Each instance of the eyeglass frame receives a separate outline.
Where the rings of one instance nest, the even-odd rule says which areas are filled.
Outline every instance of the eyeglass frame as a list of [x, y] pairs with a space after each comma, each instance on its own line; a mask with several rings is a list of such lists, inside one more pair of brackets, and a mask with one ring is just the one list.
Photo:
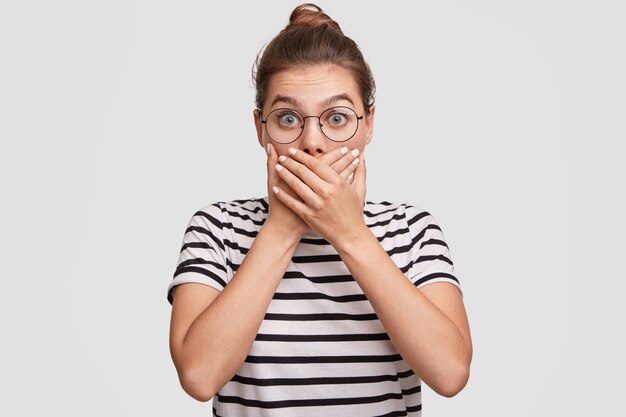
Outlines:
[[[359, 125], [359, 120], [363, 120], [364, 115], [359, 116], [355, 110], [349, 107], [345, 106], [334, 106], [326, 109], [318, 116], [311, 115], [305, 116], [296, 110], [291, 108], [278, 108], [273, 110], [268, 113], [268, 117], [273, 113], [279, 110], [289, 110], [294, 112], [301, 116], [303, 121], [300, 134], [293, 140], [289, 142], [280, 142], [273, 138], [269, 133], [267, 126], [267, 116], [265, 120], [261, 118], [260, 122], [265, 126], [265, 130], [268, 135], [270, 139], [277, 143], [284, 144], [289, 144], [294, 142], [299, 139], [302, 135], [304, 131], [306, 124], [306, 118], [318, 118], [318, 126], [323, 135], [328, 139], [336, 143], [342, 143], [347, 141], [351, 139], [355, 136], [358, 131]], [[323, 114], [330, 110], [335, 108], [343, 108], [351, 110], [356, 116], [357, 123], [356, 128], [353, 134], [347, 139], [340, 141], [332, 139], [326, 134], [322, 128], [323, 125], [320, 121]], [[259, 115], [262, 116], [263, 111], [260, 109], [256, 109], [259, 111]]]

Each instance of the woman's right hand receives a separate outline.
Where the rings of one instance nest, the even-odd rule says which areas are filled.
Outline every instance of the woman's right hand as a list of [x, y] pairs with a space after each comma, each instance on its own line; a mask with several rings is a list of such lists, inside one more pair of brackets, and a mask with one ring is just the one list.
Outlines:
[[[268, 187], [269, 215], [264, 224], [270, 224], [278, 228], [281, 232], [292, 236], [299, 241], [302, 236], [311, 229], [300, 217], [278, 199], [273, 191], [272, 187], [277, 186], [281, 189], [281, 192], [285, 192], [294, 198], [302, 201], [298, 195], [280, 178], [275, 168], [278, 163], [278, 155], [273, 145], [268, 142], [267, 147], [268, 154], [267, 163]], [[341, 147], [333, 150], [319, 158], [335, 170], [342, 178], [351, 183], [356, 166], [352, 162], [357, 158], [345, 147]]]

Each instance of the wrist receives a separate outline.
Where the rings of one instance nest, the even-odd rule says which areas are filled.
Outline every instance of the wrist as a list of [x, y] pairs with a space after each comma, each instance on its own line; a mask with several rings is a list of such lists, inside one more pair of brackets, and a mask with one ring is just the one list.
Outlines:
[[369, 239], [375, 239], [377, 244], [379, 242], [364, 222], [359, 228], [355, 228], [335, 239], [331, 242], [329, 242], [337, 251], [340, 256], [344, 253], [350, 253], [358, 250], [359, 245], [361, 245]]
[[260, 230], [271, 235], [290, 245], [297, 245], [306, 231], [301, 228], [288, 227], [288, 226], [272, 220], [269, 216]]

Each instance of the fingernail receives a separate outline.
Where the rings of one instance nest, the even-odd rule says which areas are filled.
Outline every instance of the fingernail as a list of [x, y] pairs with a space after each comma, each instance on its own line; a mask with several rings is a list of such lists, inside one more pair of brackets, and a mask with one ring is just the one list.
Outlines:
[[276, 195], [279, 191], [279, 188], [275, 186], [272, 187], [272, 188], [275, 194], [276, 192]]
[[360, 152], [359, 151], [358, 149], [354, 149], [351, 153], [352, 153], [352, 155], [356, 157], [357, 156], [358, 156]]
[[286, 160], [287, 158], [286, 156], [282, 155], [278, 158], [278, 161], [282, 162]]
[[354, 173], [352, 173], [348, 176], [347, 180], [350, 181], [354, 175]]
[[266, 152], [268, 156], [270, 153], [270, 147], [269, 142], [266, 146]]
[[348, 147], [346, 146], [342, 147], [340, 150], [341, 154], [345, 155], [348, 151]]
[[359, 158], [356, 158], [352, 163], [353, 165], [357, 165], [359, 162]]
[[276, 171], [280, 172], [283, 168], [280, 164], [276, 164], [275, 167]]
[[293, 155], [298, 151], [295, 148], [291, 147], [288, 150], [288, 152], [292, 155]]

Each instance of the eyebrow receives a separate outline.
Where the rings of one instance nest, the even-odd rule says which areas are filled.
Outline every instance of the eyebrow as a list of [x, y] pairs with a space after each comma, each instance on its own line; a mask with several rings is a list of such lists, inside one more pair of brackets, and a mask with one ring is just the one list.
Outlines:
[[[284, 102], [294, 106], [298, 106], [303, 107], [304, 103], [301, 101], [289, 96], [277, 95], [272, 102], [270, 107], [273, 107], [276, 103], [280, 102]], [[350, 102], [354, 107], [354, 103], [348, 94], [342, 93], [330, 97], [326, 99], [322, 102], [322, 105], [329, 105], [337, 101], [341, 100], [345, 100]]]

